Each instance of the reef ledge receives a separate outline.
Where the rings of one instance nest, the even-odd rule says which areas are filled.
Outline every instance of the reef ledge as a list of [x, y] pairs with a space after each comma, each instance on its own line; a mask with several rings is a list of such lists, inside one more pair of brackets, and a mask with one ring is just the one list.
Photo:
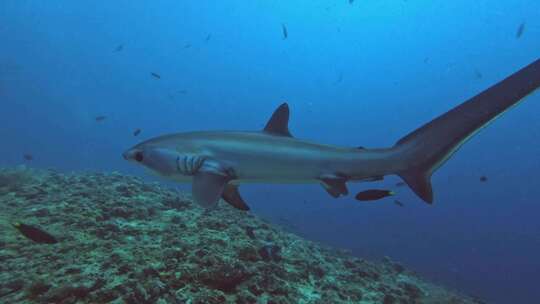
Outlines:
[[[207, 212], [192, 202], [189, 194], [180, 193], [155, 183], [147, 183], [138, 178], [114, 173], [77, 173], [65, 174], [49, 170], [36, 170], [25, 168], [0, 168], [0, 230], [0, 302], [7, 303], [257, 303], [265, 304], [300, 303], [481, 303], [480, 301], [434, 285], [389, 259], [378, 262], [367, 261], [306, 240], [262, 220], [253, 214], [237, 210], [221, 201], [215, 210]], [[57, 244], [38, 244], [24, 237], [12, 225], [16, 221], [41, 228], [58, 238]]]

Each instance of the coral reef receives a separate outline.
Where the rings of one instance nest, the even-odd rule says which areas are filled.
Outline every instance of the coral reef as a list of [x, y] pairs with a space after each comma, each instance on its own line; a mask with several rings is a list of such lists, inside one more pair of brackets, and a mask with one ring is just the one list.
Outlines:
[[[366, 261], [303, 239], [265, 222], [250, 213], [237, 210], [224, 203], [207, 212], [192, 202], [189, 195], [176, 192], [156, 184], [145, 183], [139, 179], [118, 174], [81, 173], [66, 175], [51, 171], [38, 172], [23, 169], [0, 170], [0, 206], [3, 211], [0, 216], [0, 303], [269, 303], [481, 303], [427, 282], [393, 261], [386, 259], [380, 263]], [[16, 221], [38, 226], [58, 238], [58, 244], [37, 244], [23, 237], [11, 224]]]

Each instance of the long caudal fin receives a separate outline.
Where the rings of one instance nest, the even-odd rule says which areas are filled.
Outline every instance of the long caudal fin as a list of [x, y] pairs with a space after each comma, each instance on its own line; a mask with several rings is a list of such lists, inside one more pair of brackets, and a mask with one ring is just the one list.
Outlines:
[[399, 140], [394, 147], [396, 154], [403, 163], [401, 171], [397, 172], [415, 193], [427, 203], [433, 203], [433, 193], [430, 180], [432, 173], [447, 160], [469, 139], [481, 129], [513, 106], [518, 104], [525, 97], [530, 94], [540, 86], [540, 58], [512, 75], [421, 127]]

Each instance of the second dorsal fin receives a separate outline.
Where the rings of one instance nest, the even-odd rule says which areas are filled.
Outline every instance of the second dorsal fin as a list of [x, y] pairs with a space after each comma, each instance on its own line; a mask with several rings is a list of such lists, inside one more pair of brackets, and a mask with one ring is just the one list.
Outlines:
[[341, 196], [341, 195], [345, 196], [349, 193], [346, 185], [347, 179], [343, 178], [334, 178], [328, 177], [330, 178], [321, 178], [320, 180], [322, 185], [325, 189], [332, 197], [337, 198]]
[[263, 131], [274, 135], [292, 137], [292, 136], [288, 128], [289, 114], [289, 108], [287, 103], [283, 103], [275, 110], [272, 116], [267, 123]]

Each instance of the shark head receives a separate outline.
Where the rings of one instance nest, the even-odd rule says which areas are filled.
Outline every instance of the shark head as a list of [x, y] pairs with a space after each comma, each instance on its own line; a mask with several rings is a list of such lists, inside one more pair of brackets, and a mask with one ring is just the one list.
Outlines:
[[160, 147], [151, 145], [139, 144], [129, 149], [122, 154], [123, 158], [135, 164], [140, 165], [158, 175], [166, 177], [171, 177], [175, 174], [179, 173], [178, 167], [178, 163], [180, 156], [177, 151], [164, 147]]

